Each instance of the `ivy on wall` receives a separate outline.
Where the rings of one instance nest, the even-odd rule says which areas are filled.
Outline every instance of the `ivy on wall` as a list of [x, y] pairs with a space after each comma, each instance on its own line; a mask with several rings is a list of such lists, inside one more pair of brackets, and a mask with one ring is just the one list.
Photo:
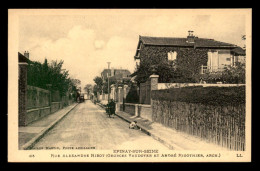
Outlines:
[[[182, 47], [174, 47], [152, 46], [144, 46], [140, 52], [140, 57], [141, 59], [139, 68], [136, 71], [136, 76], [137, 74], [136, 81], [139, 83], [145, 82], [149, 77], [150, 75], [155, 73], [159, 75], [159, 82], [199, 82], [199, 77], [200, 69], [201, 65], [206, 65], [207, 63], [208, 57], [207, 53], [209, 49], [195, 48], [197, 49], [192, 48]], [[168, 52], [175, 51], [177, 52], [177, 58], [173, 65], [168, 62]]]

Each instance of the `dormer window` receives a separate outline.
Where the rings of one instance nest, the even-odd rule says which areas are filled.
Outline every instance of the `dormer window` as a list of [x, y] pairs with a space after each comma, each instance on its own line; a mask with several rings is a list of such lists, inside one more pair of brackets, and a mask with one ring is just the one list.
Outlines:
[[172, 52], [171, 50], [169, 53], [168, 51], [168, 60], [171, 61], [176, 60], [177, 56], [177, 52], [175, 51]]

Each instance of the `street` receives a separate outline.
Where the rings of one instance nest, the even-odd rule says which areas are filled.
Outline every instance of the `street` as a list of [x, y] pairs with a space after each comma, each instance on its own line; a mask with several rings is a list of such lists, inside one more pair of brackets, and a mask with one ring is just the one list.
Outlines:
[[75, 149], [75, 148], [88, 149], [108, 150], [115, 149], [154, 149], [167, 150], [168, 148], [159, 142], [155, 140], [151, 137], [138, 130], [129, 129], [129, 123], [115, 116], [109, 119], [104, 110], [100, 107], [94, 104], [90, 101], [85, 101], [77, 106], [60, 122], [41, 139], [35, 144], [33, 149]]

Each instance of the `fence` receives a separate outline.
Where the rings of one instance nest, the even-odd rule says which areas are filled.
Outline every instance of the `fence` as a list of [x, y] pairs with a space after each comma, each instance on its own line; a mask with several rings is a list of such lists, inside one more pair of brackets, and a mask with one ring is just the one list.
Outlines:
[[139, 99], [140, 97], [139, 103], [142, 104], [150, 104], [151, 100], [150, 98], [151, 94], [151, 88], [150, 84], [151, 84], [150, 80], [148, 80], [144, 83], [140, 83], [140, 94]]
[[203, 139], [208, 141], [230, 149], [231, 150], [245, 150], [245, 105], [233, 106], [211, 106], [207, 105], [190, 103], [173, 101], [174, 102], [168, 101], [153, 100], [152, 111], [153, 111], [152, 120], [156, 122], [160, 123], [168, 127], [170, 127], [182, 132], [197, 136]]
[[157, 75], [151, 75], [149, 79], [144, 83], [140, 83], [140, 88], [139, 99], [139, 103], [142, 104], [151, 104], [151, 91], [153, 90], [157, 90], [158, 88], [158, 80], [159, 76]]

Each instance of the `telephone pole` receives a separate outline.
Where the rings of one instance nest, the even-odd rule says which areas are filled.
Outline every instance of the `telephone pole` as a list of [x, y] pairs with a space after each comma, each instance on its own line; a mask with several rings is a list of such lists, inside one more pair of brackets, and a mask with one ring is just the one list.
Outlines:
[[[109, 73], [107, 73], [108, 83], [108, 103], [110, 99], [110, 93], [109, 80]], [[110, 71], [110, 63], [112, 62], [107, 62], [108, 66], [108, 70]]]

